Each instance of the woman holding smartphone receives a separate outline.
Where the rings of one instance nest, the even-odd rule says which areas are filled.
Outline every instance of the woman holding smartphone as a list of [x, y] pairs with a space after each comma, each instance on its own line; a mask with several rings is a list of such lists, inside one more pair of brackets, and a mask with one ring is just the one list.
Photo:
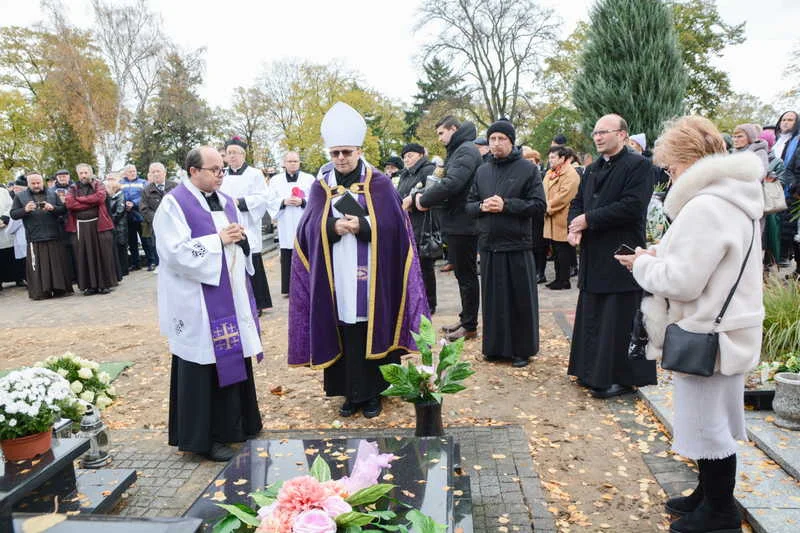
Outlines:
[[[650, 359], [660, 358], [667, 325], [675, 323], [683, 330], [693, 333], [718, 332], [719, 344], [714, 373], [708, 377], [674, 372], [674, 416], [673, 451], [696, 461], [699, 468], [699, 484], [691, 495], [667, 500], [667, 511], [682, 517], [672, 523], [670, 531], [677, 533], [719, 532], [739, 532], [741, 519], [733, 495], [736, 478], [737, 440], [746, 440], [743, 396], [745, 375], [759, 360], [763, 319], [760, 239], [755, 238], [763, 209], [760, 181], [763, 169], [759, 159], [749, 152], [727, 155], [722, 135], [708, 119], [689, 115], [670, 124], [656, 143], [655, 159], [669, 171], [673, 185], [665, 201], [665, 212], [674, 221], [658, 245], [648, 250], [636, 248], [633, 255], [616, 255], [616, 260], [633, 272], [634, 279], [653, 296], [643, 299], [642, 310], [650, 341], [646, 352]], [[730, 302], [719, 325], [713, 326], [730, 293]]]

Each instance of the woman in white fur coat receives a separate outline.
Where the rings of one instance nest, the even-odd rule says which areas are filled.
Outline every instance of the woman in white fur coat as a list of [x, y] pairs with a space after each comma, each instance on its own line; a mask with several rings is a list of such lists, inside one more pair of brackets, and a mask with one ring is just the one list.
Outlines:
[[649, 339], [648, 358], [654, 359], [660, 356], [667, 324], [673, 323], [690, 332], [709, 332], [738, 276], [752, 239], [752, 247], [740, 281], [719, 328], [719, 350], [715, 372], [710, 378], [674, 373], [674, 424], [673, 451], [697, 461], [700, 470], [698, 486], [690, 496], [670, 499], [667, 503], [667, 510], [682, 517], [672, 524], [670, 531], [677, 533], [739, 532], [741, 520], [733, 495], [736, 477], [737, 440], [746, 440], [743, 396], [745, 374], [758, 363], [761, 345], [763, 312], [762, 290], [761, 243], [758, 221], [762, 216], [763, 204], [760, 180], [763, 174], [760, 160], [750, 152], [727, 155], [723, 138], [711, 121], [691, 115], [669, 124], [656, 144], [655, 159], [670, 172], [673, 184], [663, 207], [673, 223], [658, 245], [648, 250], [637, 248], [635, 255], [615, 257], [629, 269], [642, 288], [653, 295], [641, 303]]

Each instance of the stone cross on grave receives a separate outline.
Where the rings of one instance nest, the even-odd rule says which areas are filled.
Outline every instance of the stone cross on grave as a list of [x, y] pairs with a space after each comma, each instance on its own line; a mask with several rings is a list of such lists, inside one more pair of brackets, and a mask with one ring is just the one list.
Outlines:
[[229, 350], [240, 343], [240, 335], [237, 326], [232, 322], [224, 322], [214, 328], [212, 336], [212, 341], [216, 349]]

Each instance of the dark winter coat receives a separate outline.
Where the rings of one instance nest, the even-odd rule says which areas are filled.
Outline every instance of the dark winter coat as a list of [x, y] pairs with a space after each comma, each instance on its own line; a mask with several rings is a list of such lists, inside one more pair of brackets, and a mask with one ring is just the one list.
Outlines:
[[[422, 157], [416, 164], [409, 168], [406, 168], [399, 173], [399, 181], [397, 187], [399, 195], [403, 198], [413, 194], [413, 197], [421, 193], [426, 185], [428, 176], [433, 174], [436, 168], [435, 164], [429, 161], [426, 157]], [[426, 213], [418, 211], [413, 201], [409, 215], [412, 225], [416, 242], [419, 244], [426, 215]]]
[[[538, 167], [529, 161], [521, 157], [521, 151], [515, 147], [510, 155], [503, 159], [493, 158], [478, 168], [466, 207], [466, 212], [477, 220], [479, 249], [495, 252], [529, 250], [533, 248], [532, 224], [531, 220], [533, 216], [542, 216], [547, 207], [545, 195]], [[480, 202], [494, 195], [500, 196], [504, 202], [503, 211], [498, 214], [480, 211]]]
[[45, 197], [45, 201], [54, 206], [54, 211], [46, 211], [38, 208], [30, 212], [25, 212], [25, 205], [31, 201], [36, 201], [30, 189], [25, 189], [15, 195], [10, 213], [12, 219], [22, 220], [28, 242], [41, 242], [60, 239], [62, 228], [60, 219], [66, 212], [66, 208], [54, 190], [48, 190], [41, 192]]
[[464, 208], [473, 182], [475, 171], [482, 162], [480, 152], [473, 142], [477, 136], [477, 130], [472, 122], [464, 122], [454, 133], [447, 147], [447, 157], [445, 161], [445, 174], [441, 181], [423, 193], [420, 199], [420, 204], [425, 208], [439, 207], [439, 219], [442, 231], [447, 234], [460, 235], [475, 235], [477, 230], [474, 219], [467, 215]]
[[155, 213], [159, 205], [165, 194], [172, 190], [177, 185], [173, 182], [169, 181], [165, 181], [164, 186], [164, 192], [160, 191], [155, 183], [148, 183], [146, 187], [142, 190], [139, 208], [140, 212], [143, 217], [145, 222], [152, 224]]
[[588, 226], [583, 232], [580, 245], [581, 257], [578, 283], [581, 290], [593, 293], [614, 293], [640, 290], [631, 273], [613, 258], [614, 252], [621, 244], [626, 244], [632, 248], [645, 246], [645, 231], [646, 211], [653, 189], [653, 171], [651, 162], [641, 156], [624, 149], [607, 161], [602, 156], [586, 168], [578, 193], [571, 203], [569, 214], [569, 221], [582, 214], [586, 215]]
[[114, 224], [114, 240], [117, 245], [123, 245], [127, 246], [128, 240], [128, 228], [127, 213], [125, 209], [125, 196], [121, 191], [110, 198], [109, 205], [109, 213]]

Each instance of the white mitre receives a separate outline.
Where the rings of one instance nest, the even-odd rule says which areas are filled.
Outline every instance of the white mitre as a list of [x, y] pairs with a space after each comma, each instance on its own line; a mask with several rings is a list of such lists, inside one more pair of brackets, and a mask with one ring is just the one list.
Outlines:
[[328, 110], [323, 119], [321, 125], [321, 133], [326, 147], [345, 146], [362, 147], [366, 133], [367, 125], [363, 117], [352, 107], [342, 102], [337, 102]]

